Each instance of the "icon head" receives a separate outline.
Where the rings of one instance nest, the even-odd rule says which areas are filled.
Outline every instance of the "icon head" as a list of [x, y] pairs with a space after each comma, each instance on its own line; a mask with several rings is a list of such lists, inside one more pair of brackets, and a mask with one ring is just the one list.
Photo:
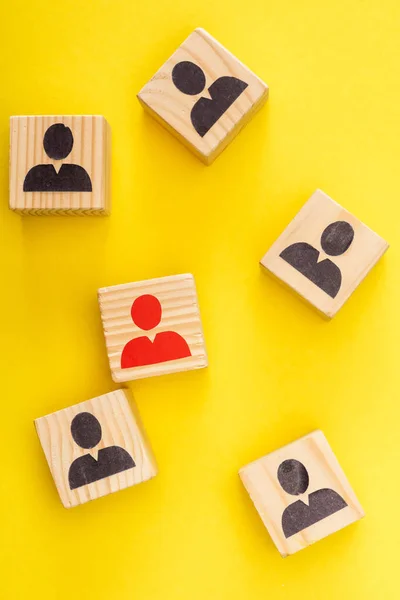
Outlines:
[[307, 490], [309, 483], [309, 478], [307, 470], [302, 463], [294, 459], [290, 459], [282, 462], [278, 469], [277, 476], [281, 486], [288, 494], [295, 495], [303, 494]]
[[102, 431], [100, 423], [96, 417], [92, 414], [87, 412], [83, 412], [76, 415], [71, 422], [71, 433], [76, 444], [83, 448], [88, 449], [95, 447], [100, 442], [102, 435]]
[[131, 307], [131, 316], [133, 321], [139, 328], [147, 331], [156, 327], [161, 321], [162, 310], [160, 302], [155, 296], [148, 294], [136, 298]]
[[321, 246], [326, 254], [333, 256], [337, 256], [343, 254], [350, 246], [354, 237], [354, 229], [350, 224], [344, 221], [337, 221], [328, 225], [323, 232], [321, 238]]
[[172, 80], [177, 89], [183, 93], [189, 95], [196, 95], [200, 93], [204, 90], [206, 83], [205, 75], [202, 69], [194, 63], [190, 61], [182, 61], [175, 65], [172, 71]]
[[72, 132], [70, 128], [61, 123], [57, 123], [50, 126], [45, 133], [43, 142], [44, 150], [49, 157], [55, 160], [60, 160], [66, 158], [71, 152], [74, 142]]

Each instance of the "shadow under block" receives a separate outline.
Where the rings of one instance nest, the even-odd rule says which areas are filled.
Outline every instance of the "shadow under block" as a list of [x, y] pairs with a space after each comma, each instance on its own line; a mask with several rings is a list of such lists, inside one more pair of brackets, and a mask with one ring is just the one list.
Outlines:
[[9, 208], [22, 214], [109, 214], [110, 207], [111, 129], [103, 116], [58, 116], [15, 116], [10, 118], [10, 155]]
[[35, 420], [35, 426], [53, 478], [64, 507], [69, 508], [126, 488], [151, 479], [157, 474], [157, 466], [129, 391], [125, 390], [118, 390], [69, 407]]
[[193, 32], [141, 90], [138, 95], [139, 100], [146, 110], [207, 164], [211, 164], [268, 98], [268, 86], [203, 29], [199, 28]]
[[207, 366], [207, 358], [194, 278], [190, 273], [101, 288], [98, 294], [107, 350], [113, 381], [120, 382], [202, 368]]
[[334, 316], [389, 247], [388, 243], [321, 191], [317, 190], [311, 197], [261, 260], [261, 265], [312, 305], [326, 317], [330, 319]]
[[273, 541], [283, 558], [290, 555], [362, 518], [365, 514], [322, 431], [317, 430], [292, 443], [257, 460], [242, 468], [239, 473], [241, 479]]

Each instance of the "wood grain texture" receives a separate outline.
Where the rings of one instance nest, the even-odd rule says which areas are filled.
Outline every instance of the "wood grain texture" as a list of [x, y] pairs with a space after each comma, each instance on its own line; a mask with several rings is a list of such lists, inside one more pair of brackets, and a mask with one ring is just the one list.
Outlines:
[[[324, 193], [318, 189], [311, 197], [261, 260], [261, 265], [269, 272], [291, 288], [327, 318], [332, 318], [338, 311], [389, 247], [388, 243]], [[318, 261], [328, 259], [339, 267], [342, 279], [340, 289], [334, 299], [292, 266], [283, 260], [280, 253], [296, 242], [305, 242], [311, 245], [320, 253]], [[321, 247], [321, 236], [326, 227], [336, 221], [344, 221], [350, 224], [354, 230], [354, 238], [348, 249], [343, 254], [336, 256], [328, 256]]]
[[[331, 534], [358, 520], [364, 516], [364, 512], [358, 500], [328, 443], [322, 431], [317, 430], [292, 443], [257, 460], [242, 468], [239, 473], [241, 479], [276, 546], [283, 557], [290, 555]], [[341, 496], [347, 503], [346, 507], [286, 539], [282, 529], [282, 516], [285, 509], [291, 504], [299, 500], [307, 504], [309, 494], [325, 488], [333, 490]], [[309, 477], [309, 486], [304, 494], [294, 496], [284, 491], [279, 483], [277, 475], [278, 469], [282, 462], [291, 459], [299, 461], [306, 467]]]
[[[98, 295], [108, 356], [113, 380], [119, 382], [207, 367], [207, 358], [194, 278], [191, 274], [183, 274], [102, 288], [98, 291]], [[172, 331], [182, 336], [187, 343], [192, 354], [188, 357], [150, 365], [121, 369], [121, 356], [123, 348], [130, 340], [145, 335], [153, 341], [157, 333]], [[135, 299], [145, 294], [155, 295], [161, 304], [162, 310], [162, 316], [160, 324], [150, 331], [144, 331], [135, 325], [131, 317], [131, 307]]]
[[[130, 392], [126, 390], [118, 390], [69, 407], [35, 420], [35, 426], [51, 472], [62, 502], [66, 509], [151, 479], [157, 474], [157, 466]], [[102, 432], [101, 442], [89, 453], [96, 455], [98, 450], [115, 445], [127, 451], [136, 463], [135, 467], [72, 490], [69, 488], [68, 475], [70, 466], [75, 459], [88, 454], [89, 451], [77, 445], [71, 435], [71, 421], [80, 412], [88, 412], [94, 415], [101, 424]]]
[[[103, 116], [69, 116], [57, 115], [55, 116], [15, 116], [10, 118], [10, 168], [9, 191], [9, 208], [17, 212], [38, 215], [55, 214], [64, 215], [68, 214], [87, 215], [95, 214], [102, 215], [109, 214], [110, 208], [111, 129]], [[25, 177], [30, 169], [39, 164], [52, 164], [58, 170], [62, 164], [77, 164], [84, 168], [90, 177], [92, 185], [92, 192], [72, 192], [68, 191], [58, 192], [24, 192], [23, 187]], [[74, 140], [72, 151], [64, 160], [52, 160], [46, 153], [43, 146], [43, 140], [46, 130], [55, 123], [62, 123], [71, 129]]]
[[[142, 89], [137, 96], [146, 110], [207, 164], [211, 164], [268, 98], [268, 86], [203, 29], [198, 28], [190, 35]], [[245, 82], [248, 86], [204, 136], [200, 137], [191, 123], [190, 114], [195, 103], [202, 97], [210, 98], [207, 88], [218, 79], [218, 77], [233, 76]], [[172, 82], [171, 74], [175, 65], [182, 61], [190, 61], [202, 68], [206, 78], [206, 88], [197, 95], [187, 95], [178, 90]]]

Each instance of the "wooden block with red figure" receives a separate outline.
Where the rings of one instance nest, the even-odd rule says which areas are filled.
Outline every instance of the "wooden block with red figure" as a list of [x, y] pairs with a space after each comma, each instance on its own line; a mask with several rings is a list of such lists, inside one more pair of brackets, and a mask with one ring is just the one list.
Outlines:
[[207, 359], [194, 279], [192, 275], [185, 274], [102, 288], [98, 293], [108, 355], [113, 379], [117, 382], [121, 382], [158, 375], [206, 367]]

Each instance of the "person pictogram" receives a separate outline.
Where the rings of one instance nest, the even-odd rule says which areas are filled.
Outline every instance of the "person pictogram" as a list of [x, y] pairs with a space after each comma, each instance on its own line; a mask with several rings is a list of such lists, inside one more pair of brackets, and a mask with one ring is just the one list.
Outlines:
[[[342, 277], [340, 269], [334, 262], [329, 259], [324, 259], [318, 263], [320, 253], [316, 248], [305, 242], [298, 242], [288, 247], [280, 253], [280, 257], [284, 260], [331, 297], [335, 298], [341, 288]], [[327, 226], [323, 232], [321, 238], [321, 246], [325, 253], [331, 256], [338, 256], [345, 253], [353, 242], [354, 236], [354, 229], [350, 224], [344, 221], [337, 221]]]
[[[170, 331], [157, 332], [153, 342], [149, 337], [145, 336], [136, 337], [128, 342], [123, 349], [121, 356], [121, 368], [123, 369], [153, 364], [185, 358], [191, 356], [191, 352], [187, 343], [183, 337], [176, 332]], [[162, 314], [162, 308], [158, 299], [154, 295], [146, 294], [135, 299], [131, 308], [131, 316], [134, 323], [142, 330], [149, 331], [160, 325]]]
[[[195, 129], [200, 136], [204, 137], [213, 126], [243, 92], [249, 85], [238, 78], [230, 76], [221, 76], [207, 88], [211, 98], [202, 97], [195, 103], [191, 111], [191, 121]], [[189, 95], [198, 95], [206, 88], [206, 79], [203, 70], [197, 65], [190, 61], [181, 61], [175, 65], [172, 71], [172, 80], [176, 88], [183, 93]]]
[[[86, 454], [74, 460], [69, 469], [68, 478], [70, 489], [72, 490], [124, 471], [132, 468], [136, 466], [134, 460], [126, 450], [118, 446], [113, 445], [99, 450], [97, 460], [90, 454]], [[85, 449], [92, 449], [101, 441], [102, 435], [102, 431], [100, 423], [94, 415], [88, 412], [81, 412], [74, 417], [71, 423], [71, 434], [76, 444]]]
[[[23, 188], [24, 192], [92, 192], [92, 184], [89, 175], [83, 167], [75, 164], [62, 163], [58, 171], [53, 164], [42, 164], [32, 167], [27, 174], [24, 181]], [[44, 149], [49, 158], [58, 161], [65, 159], [70, 153], [73, 147], [74, 141], [72, 132], [70, 128], [61, 123], [57, 123], [50, 126], [45, 133], [43, 141]]]
[[[284, 511], [282, 517], [282, 526], [283, 532], [286, 538], [290, 537], [312, 525], [347, 507], [347, 503], [338, 493], [331, 489], [326, 488], [315, 491], [309, 494], [307, 503], [299, 500], [289, 505]], [[309, 484], [309, 475], [304, 465], [300, 462], [294, 459], [290, 459], [282, 462], [278, 469], [277, 476], [280, 484], [284, 491], [292, 495], [298, 495], [303, 494], [307, 491]]]

